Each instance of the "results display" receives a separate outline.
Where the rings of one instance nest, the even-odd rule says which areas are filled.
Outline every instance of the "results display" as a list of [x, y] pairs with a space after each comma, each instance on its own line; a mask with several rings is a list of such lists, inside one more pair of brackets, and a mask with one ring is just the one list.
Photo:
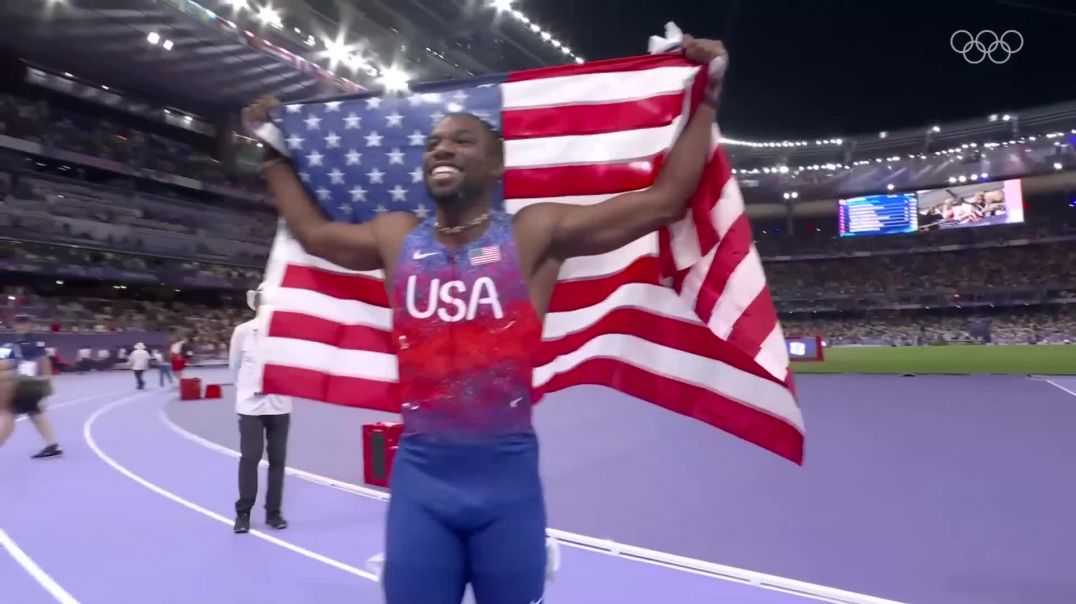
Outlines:
[[788, 354], [791, 360], [796, 361], [820, 361], [824, 360], [824, 354], [821, 336], [814, 337], [786, 337], [786, 345]]
[[839, 200], [839, 233], [841, 237], [896, 234], [914, 232], [918, 230], [918, 199], [916, 193], [907, 193], [872, 195]]

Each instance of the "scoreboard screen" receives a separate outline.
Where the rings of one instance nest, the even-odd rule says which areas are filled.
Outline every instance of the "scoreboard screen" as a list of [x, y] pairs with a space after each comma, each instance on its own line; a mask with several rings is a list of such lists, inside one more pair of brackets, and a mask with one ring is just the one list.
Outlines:
[[844, 237], [910, 233], [918, 231], [918, 199], [915, 192], [906, 193], [871, 195], [839, 200], [839, 236]]
[[822, 338], [818, 336], [811, 337], [786, 337], [786, 346], [790, 360], [795, 361], [820, 361], [824, 360], [824, 354], [822, 342]]

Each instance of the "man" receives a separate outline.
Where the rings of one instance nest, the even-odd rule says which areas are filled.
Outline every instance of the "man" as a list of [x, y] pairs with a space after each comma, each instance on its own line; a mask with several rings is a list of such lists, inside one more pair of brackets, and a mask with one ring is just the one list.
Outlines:
[[[281, 513], [283, 486], [287, 443], [292, 405], [290, 397], [275, 395], [264, 395], [258, 392], [258, 375], [255, 353], [259, 327], [256, 318], [236, 327], [232, 335], [229, 352], [229, 367], [237, 390], [235, 407], [239, 418], [240, 446], [241, 454], [238, 477], [240, 495], [236, 503], [236, 517], [233, 529], [235, 533], [247, 533], [250, 527], [250, 515], [254, 505], [258, 488], [258, 465], [264, 452], [267, 452], [269, 466], [267, 476], [268, 482], [265, 501], [266, 523], [271, 527], [279, 530], [288, 527]], [[248, 306], [256, 312], [261, 303], [259, 291], [249, 291]]]
[[128, 359], [131, 368], [134, 373], [138, 390], [142, 390], [145, 386], [144, 379], [144, 373], [149, 368], [150, 362], [150, 354], [143, 343], [139, 342], [135, 346]]
[[63, 454], [56, 441], [51, 425], [43, 413], [41, 402], [52, 393], [51, 374], [51, 364], [43, 342], [33, 341], [30, 336], [31, 322], [28, 315], [17, 315], [14, 320], [14, 326], [18, 339], [14, 342], [0, 346], [0, 358], [6, 362], [7, 368], [3, 379], [8, 385], [0, 389], [7, 391], [7, 401], [0, 400], [0, 447], [4, 444], [14, 431], [16, 416], [24, 414], [28, 416], [47, 446], [32, 457], [36, 459], [50, 458]]
[[[538, 470], [538, 445], [531, 422], [531, 353], [539, 345], [543, 320], [560, 267], [567, 258], [612, 252], [682, 216], [706, 164], [723, 68], [711, 77], [706, 100], [677, 139], [652, 187], [594, 205], [534, 204], [511, 216], [492, 210], [493, 197], [504, 170], [502, 141], [488, 124], [470, 114], [451, 114], [438, 122], [429, 136], [423, 162], [425, 184], [436, 205], [436, 220], [424, 223], [409, 213], [384, 213], [363, 225], [328, 221], [313, 202], [284, 157], [266, 160], [263, 174], [289, 229], [307, 252], [353, 270], [383, 270], [393, 313], [393, 339], [398, 357], [399, 394], [405, 430], [393, 466], [383, 584], [388, 604], [458, 604], [469, 582], [479, 604], [524, 604], [542, 601], [546, 567], [544, 498]], [[728, 59], [721, 42], [686, 38], [681, 43], [688, 59], [720, 66]], [[265, 121], [276, 101], [264, 100], [244, 111], [250, 129]]]

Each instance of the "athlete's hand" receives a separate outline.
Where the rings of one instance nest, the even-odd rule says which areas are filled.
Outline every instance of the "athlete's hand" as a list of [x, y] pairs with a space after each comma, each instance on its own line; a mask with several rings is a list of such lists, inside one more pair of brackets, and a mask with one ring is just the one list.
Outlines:
[[278, 100], [269, 96], [265, 96], [260, 98], [255, 102], [242, 110], [242, 121], [244, 128], [249, 136], [257, 138], [255, 132], [259, 126], [269, 121], [269, 112], [274, 108], [281, 104]]
[[729, 55], [723, 43], [719, 40], [697, 39], [689, 35], [684, 35], [681, 44], [684, 54], [688, 59], [708, 66], [709, 77], [706, 96], [707, 102], [712, 106], [716, 106], [722, 89], [724, 78], [729, 62]]

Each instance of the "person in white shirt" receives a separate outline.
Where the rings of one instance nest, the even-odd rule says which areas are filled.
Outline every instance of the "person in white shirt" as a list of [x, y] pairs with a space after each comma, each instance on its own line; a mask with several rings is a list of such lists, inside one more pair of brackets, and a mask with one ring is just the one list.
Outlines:
[[149, 368], [150, 360], [150, 355], [143, 343], [139, 342], [134, 346], [134, 350], [130, 354], [128, 360], [130, 366], [134, 373], [137, 385], [137, 389], [141, 390], [145, 388], [144, 377], [145, 371]]
[[[262, 394], [259, 390], [259, 379], [255, 353], [260, 327], [258, 316], [236, 327], [232, 335], [229, 352], [229, 368], [237, 390], [235, 407], [239, 420], [241, 458], [239, 464], [239, 498], [236, 503], [235, 533], [245, 533], [249, 531], [251, 511], [254, 505], [258, 488], [258, 465], [264, 451], [268, 451], [268, 482], [265, 501], [266, 523], [274, 529], [283, 529], [288, 526], [281, 513], [283, 485], [290, 416], [293, 404], [291, 397]], [[256, 313], [261, 303], [261, 288], [257, 291], [248, 291], [247, 303]]]

